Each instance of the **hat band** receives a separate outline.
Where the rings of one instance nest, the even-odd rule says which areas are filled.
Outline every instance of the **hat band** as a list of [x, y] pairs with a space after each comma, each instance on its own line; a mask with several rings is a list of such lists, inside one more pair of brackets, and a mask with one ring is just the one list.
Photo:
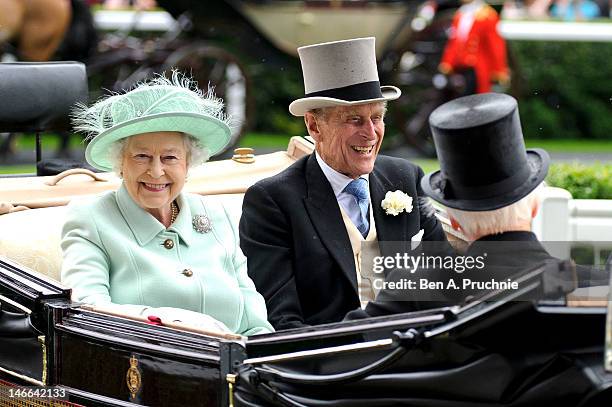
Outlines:
[[370, 81], [347, 86], [343, 87], [327, 89], [322, 91], [312, 92], [305, 94], [305, 97], [325, 97], [349, 101], [356, 101], [383, 98], [379, 81]]
[[442, 182], [444, 185], [442, 188], [445, 199], [462, 199], [469, 200], [486, 199], [504, 194], [514, 190], [526, 182], [530, 175], [529, 165], [526, 165], [518, 171], [512, 176], [501, 181], [484, 186], [473, 187], [462, 185], [453, 185], [451, 180], [443, 177]]

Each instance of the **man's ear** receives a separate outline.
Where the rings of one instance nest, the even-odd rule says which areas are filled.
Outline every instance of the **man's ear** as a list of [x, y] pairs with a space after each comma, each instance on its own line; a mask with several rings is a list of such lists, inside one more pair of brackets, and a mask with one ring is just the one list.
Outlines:
[[536, 199], [532, 205], [531, 211], [531, 215], [532, 219], [535, 218], [539, 210], [540, 202], [537, 200]]
[[461, 230], [461, 226], [460, 225], [454, 217], [450, 216], [449, 217], [449, 218], [451, 225], [452, 228], [457, 231]]
[[314, 114], [310, 112], [306, 112], [304, 115], [304, 119], [307, 130], [310, 136], [317, 142], [318, 142], [320, 138], [320, 134], [319, 123], [318, 123]]

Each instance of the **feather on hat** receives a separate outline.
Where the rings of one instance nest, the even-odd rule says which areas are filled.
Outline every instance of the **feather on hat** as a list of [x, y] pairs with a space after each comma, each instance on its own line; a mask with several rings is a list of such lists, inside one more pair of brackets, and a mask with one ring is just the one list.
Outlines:
[[102, 98], [89, 107], [83, 104], [77, 104], [72, 113], [72, 122], [76, 131], [84, 133], [90, 141], [85, 152], [88, 163], [101, 170], [108, 171], [113, 168], [109, 155], [110, 145], [119, 140], [134, 135], [153, 132], [168, 131], [181, 132], [195, 137], [203, 148], [207, 148], [212, 156], [220, 151], [229, 143], [231, 132], [230, 125], [231, 119], [223, 111], [223, 101], [215, 96], [211, 87], [205, 92], [198, 88], [196, 82], [174, 69], [170, 79], [160, 75], [148, 81], [142, 82], [126, 93], [110, 95]]

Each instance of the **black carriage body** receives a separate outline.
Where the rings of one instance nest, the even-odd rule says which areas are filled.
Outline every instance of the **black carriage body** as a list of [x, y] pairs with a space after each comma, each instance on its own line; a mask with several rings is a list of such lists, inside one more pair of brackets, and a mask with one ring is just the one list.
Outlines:
[[68, 392], [68, 401], [85, 406], [115, 406], [138, 405], [161, 406], [225, 406], [228, 399], [225, 377], [231, 365], [230, 348], [243, 349], [242, 344], [146, 324], [82, 309], [70, 301], [70, 291], [12, 263], [0, 260], [0, 290], [2, 309], [0, 316], [0, 389], [0, 405], [7, 401], [7, 391], [12, 386], [58, 386]]
[[[247, 357], [237, 371], [236, 406], [292, 405], [375, 406], [545, 406], [603, 406], [612, 403], [612, 373], [604, 369], [604, 357], [610, 357], [610, 349], [605, 350], [606, 308], [600, 304], [587, 307], [570, 307], [548, 279], [568, 269], [562, 264], [539, 266], [523, 274], [524, 288], [517, 292], [501, 291], [490, 293], [462, 307], [429, 310], [287, 331], [252, 338], [247, 343]], [[526, 298], [541, 298], [531, 302]]]
[[[544, 406], [607, 406], [612, 400], [612, 375], [603, 370], [603, 347], [604, 315], [601, 310], [592, 309], [575, 312], [562, 311], [559, 307], [535, 307], [528, 303], [514, 303], [499, 307], [494, 304], [484, 305], [469, 322], [440, 312], [406, 314], [357, 322], [350, 326], [345, 323], [319, 331], [285, 332], [283, 338], [279, 333], [249, 341], [247, 351], [249, 357], [239, 369], [236, 397], [238, 406], [292, 405], [282, 403], [282, 397], [304, 405], [365, 406]], [[403, 339], [410, 349], [392, 362], [361, 376], [356, 373], [388, 357]], [[383, 343], [384, 339], [410, 329], [431, 333], [429, 337], [408, 338], [396, 335], [395, 342]], [[341, 351], [343, 346], [354, 347], [357, 336], [372, 344], [372, 348]], [[340, 379], [355, 372], [355, 379]], [[310, 353], [307, 357], [299, 355], [303, 351]], [[288, 352], [281, 355], [280, 348]]]
[[[220, 386], [221, 382], [221, 365], [218, 341], [191, 337], [184, 332], [180, 335], [159, 331], [167, 331], [154, 326], [150, 327], [117, 318], [72, 311], [68, 311], [55, 325], [54, 336], [56, 355], [55, 373], [57, 383], [89, 393], [78, 396], [95, 400], [97, 395], [129, 401], [137, 404], [166, 406], [197, 405], [221, 406]], [[130, 379], [139, 390], [132, 394], [128, 386]], [[140, 373], [130, 374], [132, 366]], [[88, 400], [84, 405], [91, 405]]]

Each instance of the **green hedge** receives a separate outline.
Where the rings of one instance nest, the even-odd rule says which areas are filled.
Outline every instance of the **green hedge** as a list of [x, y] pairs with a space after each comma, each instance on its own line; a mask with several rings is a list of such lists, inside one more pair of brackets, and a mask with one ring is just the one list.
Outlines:
[[514, 95], [518, 98], [521, 120], [526, 138], [579, 138], [612, 139], [612, 43], [547, 42], [539, 41], [511, 41], [508, 46], [515, 61]]
[[591, 165], [587, 165], [576, 163], [567, 164], [567, 163], [551, 165], [546, 181], [548, 185], [562, 188], [568, 190], [572, 195], [574, 199], [612, 199], [612, 164], [604, 164], [598, 163]]
[[253, 85], [256, 108], [255, 116], [256, 120], [253, 127], [254, 131], [269, 133], [284, 134], [295, 136], [305, 134], [303, 119], [297, 118], [291, 115], [288, 110], [289, 104], [294, 100], [303, 96], [303, 84], [301, 70], [298, 59], [285, 58], [280, 64], [261, 64], [252, 69], [254, 87]]

